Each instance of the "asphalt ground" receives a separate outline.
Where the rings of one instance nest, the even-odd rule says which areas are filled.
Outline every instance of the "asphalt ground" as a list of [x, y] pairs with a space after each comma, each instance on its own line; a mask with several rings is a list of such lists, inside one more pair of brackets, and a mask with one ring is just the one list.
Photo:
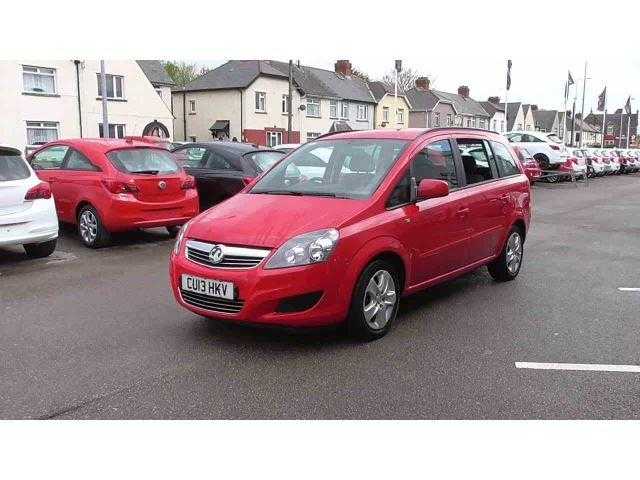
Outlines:
[[56, 253], [48, 259], [28, 260], [20, 248], [0, 250], [0, 418], [75, 418], [80, 419], [179, 418], [248, 419], [349, 418], [354, 419], [409, 418], [441, 419], [640, 418], [640, 373], [628, 372], [516, 369], [516, 362], [640, 365], [640, 291], [619, 291], [619, 287], [640, 288], [640, 174], [596, 179], [584, 184], [542, 184], [534, 186], [534, 213], [521, 272], [516, 282], [495, 283], [484, 269], [403, 300], [395, 327], [384, 339], [369, 343], [355, 343], [338, 330], [299, 333], [216, 322], [193, 315], [175, 304], [168, 282], [168, 255], [174, 243], [161, 229], [118, 236], [112, 248], [86, 250], [72, 231], [63, 230]]

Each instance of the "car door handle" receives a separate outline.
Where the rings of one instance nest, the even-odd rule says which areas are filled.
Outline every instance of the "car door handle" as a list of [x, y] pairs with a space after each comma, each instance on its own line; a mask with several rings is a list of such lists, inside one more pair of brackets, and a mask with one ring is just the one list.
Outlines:
[[470, 209], [469, 208], [463, 207], [464, 208], [460, 208], [456, 213], [457, 216], [461, 217], [465, 217], [470, 213]]
[[499, 199], [505, 204], [507, 204], [508, 203], [510, 199], [510, 195], [508, 194], [504, 194], [499, 197]]

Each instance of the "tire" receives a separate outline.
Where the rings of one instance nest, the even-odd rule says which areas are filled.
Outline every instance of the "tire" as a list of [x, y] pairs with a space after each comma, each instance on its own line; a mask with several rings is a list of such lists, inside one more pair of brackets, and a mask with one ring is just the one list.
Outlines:
[[99, 248], [108, 245], [110, 241], [110, 234], [104, 226], [96, 209], [90, 205], [85, 205], [80, 211], [78, 215], [78, 233], [83, 244], [89, 248]]
[[57, 243], [57, 238], [43, 243], [28, 244], [22, 245], [28, 257], [33, 259], [40, 258], [44, 258], [49, 256], [55, 251]]
[[[347, 321], [349, 335], [360, 340], [369, 341], [381, 338], [389, 331], [398, 311], [400, 295], [399, 288], [401, 284], [398, 272], [392, 264], [383, 260], [375, 260], [368, 265], [362, 273], [359, 278], [354, 291]], [[374, 312], [371, 316], [365, 311]]]
[[544, 170], [548, 170], [550, 169], [550, 165], [549, 160], [547, 156], [543, 154], [536, 154], [535, 156], [534, 154], [534, 159], [538, 162], [541, 169]]
[[176, 238], [181, 228], [181, 226], [167, 226], [166, 229], [168, 233], [171, 238]]
[[522, 264], [524, 249], [524, 243], [523, 234], [520, 227], [513, 226], [510, 231], [500, 256], [487, 266], [489, 272], [493, 279], [499, 282], [513, 281], [516, 278], [520, 270]]
[[549, 183], [558, 183], [560, 179], [559, 178], [558, 176], [554, 174], [551, 174], [544, 178], [546, 178], [546, 182]]

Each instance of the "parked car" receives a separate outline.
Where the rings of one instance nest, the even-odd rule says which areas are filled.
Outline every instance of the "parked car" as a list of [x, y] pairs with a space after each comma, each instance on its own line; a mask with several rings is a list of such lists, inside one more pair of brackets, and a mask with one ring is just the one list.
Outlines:
[[40, 180], [23, 158], [19, 150], [9, 147], [0, 146], [0, 246], [22, 245], [27, 255], [33, 258], [40, 258], [49, 256], [55, 251], [58, 234], [58, 222], [54, 202], [49, 184]]
[[160, 137], [154, 136], [126, 136], [124, 140], [133, 140], [141, 142], [148, 143], [157, 147], [163, 148], [167, 150], [171, 150], [178, 147], [180, 144], [180, 142], [174, 142], [167, 138]]
[[619, 149], [615, 149], [613, 150], [619, 159], [621, 166], [619, 173], [631, 173], [636, 171], [636, 159], [632, 156], [631, 151], [627, 150]]
[[506, 134], [507, 139], [512, 143], [512, 146], [520, 146], [527, 149], [538, 163], [542, 170], [551, 170], [558, 169], [566, 160], [568, 156], [564, 145], [562, 141], [556, 134], [534, 131], [514, 131]]
[[614, 165], [612, 162], [612, 156], [611, 149], [601, 149], [599, 150], [601, 161], [603, 162], [605, 171], [605, 175], [610, 175], [614, 173]]
[[[180, 305], [202, 316], [263, 324], [309, 327], [347, 322], [350, 332], [365, 339], [379, 338], [388, 331], [398, 311], [399, 298], [487, 265], [491, 276], [498, 281], [515, 280], [522, 266], [523, 248], [530, 219], [530, 184], [506, 139], [495, 133], [472, 129], [439, 128], [427, 130], [379, 130], [336, 133], [305, 144], [278, 163], [239, 194], [199, 215], [182, 228], [170, 258], [171, 287]], [[331, 152], [322, 176], [291, 183], [288, 171], [317, 150]], [[460, 152], [477, 148], [485, 149], [484, 158]]]
[[108, 244], [111, 233], [141, 228], [165, 227], [171, 235], [176, 235], [180, 226], [198, 213], [198, 200], [194, 179], [185, 173], [174, 161], [171, 153], [161, 148], [133, 140], [107, 139], [78, 139], [52, 142], [34, 152], [30, 158], [30, 162], [40, 178], [50, 183], [60, 221], [77, 225], [80, 237], [85, 246], [93, 248]]
[[585, 156], [582, 150], [578, 148], [567, 148], [566, 151], [568, 156], [564, 163], [560, 166], [559, 170], [566, 173], [571, 173], [574, 175], [587, 175], [587, 164]]
[[274, 148], [287, 154], [296, 149], [298, 148], [303, 144], [298, 143], [296, 144], [293, 143], [289, 144], [284, 144], [278, 145]]
[[640, 171], [640, 150], [633, 149], [627, 151], [628, 161], [628, 167], [629, 173], [631, 173]]
[[532, 184], [537, 181], [539, 181], [542, 175], [542, 171], [540, 167], [537, 162], [526, 148], [517, 146], [513, 146], [513, 150], [514, 150], [520, 162], [524, 169], [524, 171], [529, 180]]
[[208, 143], [192, 143], [181, 146], [173, 150], [176, 161], [191, 175], [195, 177], [200, 200], [200, 209], [204, 210], [238, 193], [256, 177], [267, 170], [282, 158], [285, 154], [279, 150], [257, 148], [249, 144], [237, 142], [224, 142], [219, 141]]
[[590, 148], [583, 148], [582, 150], [586, 160], [588, 176], [593, 177], [597, 177], [605, 175], [606, 171], [605, 166], [600, 153], [598, 149]]

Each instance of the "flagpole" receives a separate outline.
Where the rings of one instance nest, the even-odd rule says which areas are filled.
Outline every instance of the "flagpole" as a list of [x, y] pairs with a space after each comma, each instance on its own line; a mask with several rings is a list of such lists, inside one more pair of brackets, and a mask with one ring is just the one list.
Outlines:
[[630, 124], [631, 114], [628, 113], [627, 116], [628, 123], [627, 128], [627, 139], [626, 148], [629, 149], [629, 145], [630, 139], [629, 140], [630, 130]]
[[619, 137], [618, 148], [621, 148], [622, 146], [622, 134], [623, 120], [624, 110], [623, 108], [620, 114], [620, 120]]
[[508, 98], [509, 82], [510, 72], [509, 63], [509, 59], [507, 64], [508, 68], [507, 77], [505, 85], [505, 123], [506, 121], [505, 129], [506, 131], [502, 133], [506, 133], [509, 131], [508, 114]]
[[563, 127], [563, 143], [565, 146], [567, 145], [566, 138], [567, 137], [566, 132], [566, 112], [567, 108], [568, 92], [569, 87], [568, 82], [568, 77], [565, 83], [564, 101], [563, 120], [564, 124], [565, 123]]
[[603, 115], [602, 132], [601, 148], [604, 148], [605, 141], [606, 125], [607, 104], [607, 100], [606, 85], [604, 90], [605, 94], [604, 103], [604, 111]]
[[584, 116], [585, 94], [586, 90], [587, 72], [587, 62], [585, 61], [584, 75], [583, 84], [583, 94], [582, 98], [581, 117], [580, 126], [579, 124], [580, 130], [580, 134], [579, 147], [582, 148], [583, 144], [583, 128]]

